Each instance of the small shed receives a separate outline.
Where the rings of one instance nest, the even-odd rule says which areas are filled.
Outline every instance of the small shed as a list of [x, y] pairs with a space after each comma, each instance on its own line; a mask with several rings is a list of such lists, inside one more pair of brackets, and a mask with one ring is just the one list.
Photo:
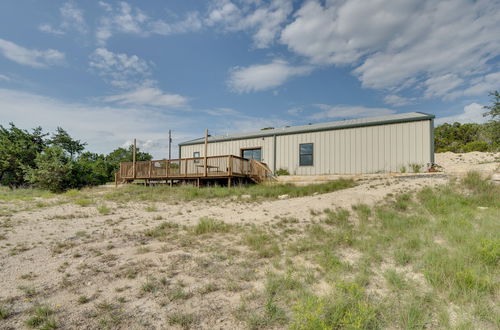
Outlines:
[[[208, 156], [233, 155], [264, 162], [275, 172], [280, 169], [285, 169], [292, 175], [358, 174], [367, 173], [400, 172], [403, 167], [407, 168], [415, 163], [423, 167], [434, 163], [434, 144], [433, 139], [434, 115], [420, 112], [412, 112], [385, 116], [314, 124], [299, 126], [269, 129], [239, 134], [212, 136], [208, 137]], [[179, 158], [204, 157], [204, 138], [179, 143]]]

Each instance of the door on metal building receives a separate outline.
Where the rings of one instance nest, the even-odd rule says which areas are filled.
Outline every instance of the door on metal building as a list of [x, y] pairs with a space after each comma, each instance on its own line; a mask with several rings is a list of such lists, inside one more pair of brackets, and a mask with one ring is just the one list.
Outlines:
[[260, 162], [262, 159], [261, 154], [262, 154], [260, 146], [259, 148], [251, 148], [241, 149], [241, 157], [248, 159], [252, 159]]

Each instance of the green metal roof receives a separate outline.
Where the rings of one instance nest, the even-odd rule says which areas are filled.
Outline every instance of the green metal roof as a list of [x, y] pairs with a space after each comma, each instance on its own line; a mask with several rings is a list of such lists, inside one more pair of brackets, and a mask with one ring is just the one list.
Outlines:
[[[211, 136], [207, 139], [209, 143], [216, 142], [237, 140], [255, 138], [266, 137], [278, 135], [285, 135], [342, 129], [357, 127], [361, 127], [381, 125], [434, 119], [436, 117], [431, 114], [420, 112], [411, 112], [409, 113], [405, 113], [383, 116], [340, 121], [289, 127], [278, 128], [237, 134], [227, 135]], [[204, 143], [204, 137], [179, 143], [179, 146], [195, 145]]]

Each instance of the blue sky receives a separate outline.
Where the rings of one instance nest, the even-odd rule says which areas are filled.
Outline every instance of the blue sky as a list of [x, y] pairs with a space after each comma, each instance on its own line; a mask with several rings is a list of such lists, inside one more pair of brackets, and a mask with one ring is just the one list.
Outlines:
[[46, 131], [61, 126], [78, 138], [88, 142], [91, 151], [106, 153], [137, 138], [141, 147], [162, 159], [167, 153], [167, 131], [172, 128], [175, 143], [201, 136], [207, 127], [213, 135], [254, 130], [270, 126], [276, 127], [416, 111], [436, 114], [438, 123], [449, 121], [482, 122], [482, 106], [489, 103], [488, 91], [500, 89], [500, 0], [458, 0], [446, 1], [424, 0], [320, 0], [302, 1], [286, 0], [80, 1], [1, 0], [0, 5], [0, 124], [5, 126], [11, 121], [21, 128], [43, 127]]

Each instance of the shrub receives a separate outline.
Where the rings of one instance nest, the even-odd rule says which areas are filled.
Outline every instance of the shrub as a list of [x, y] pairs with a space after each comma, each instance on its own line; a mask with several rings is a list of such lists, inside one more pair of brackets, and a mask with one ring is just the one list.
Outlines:
[[281, 168], [277, 170], [275, 174], [278, 176], [283, 176], [290, 175], [289, 171], [287, 169]]

